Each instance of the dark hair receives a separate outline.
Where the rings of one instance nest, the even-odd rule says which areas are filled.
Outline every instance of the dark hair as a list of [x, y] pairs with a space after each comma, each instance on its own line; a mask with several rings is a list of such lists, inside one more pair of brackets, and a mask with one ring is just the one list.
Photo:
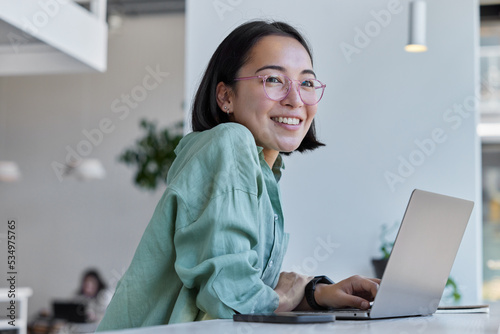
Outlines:
[[[261, 38], [272, 35], [291, 37], [301, 43], [308, 53], [312, 61], [312, 54], [306, 41], [297, 30], [288, 24], [283, 22], [277, 22], [253, 21], [241, 25], [231, 32], [218, 47], [210, 60], [194, 99], [192, 111], [192, 125], [193, 131], [202, 131], [210, 129], [222, 123], [230, 122], [229, 116], [221, 110], [217, 103], [216, 96], [216, 87], [219, 82], [223, 82], [228, 85], [234, 87], [236, 75], [240, 69], [249, 59], [249, 55], [252, 48]], [[300, 145], [296, 150], [300, 152], [308, 150], [312, 150], [325, 145], [316, 139], [315, 123], [313, 119], [309, 130]]]
[[84, 283], [86, 278], [88, 277], [92, 277], [96, 279], [98, 283], [98, 288], [96, 294], [100, 292], [102, 290], [106, 288], [106, 284], [104, 282], [101, 278], [97, 270], [93, 269], [88, 269], [90, 270], [85, 271], [82, 277], [79, 294], [82, 295], [84, 294]]

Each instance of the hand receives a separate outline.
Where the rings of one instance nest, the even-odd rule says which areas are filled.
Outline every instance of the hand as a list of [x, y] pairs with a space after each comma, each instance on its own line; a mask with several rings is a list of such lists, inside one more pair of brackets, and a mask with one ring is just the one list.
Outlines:
[[281, 272], [278, 283], [274, 290], [279, 296], [279, 305], [275, 312], [285, 312], [294, 310], [303, 300], [304, 298], [305, 287], [309, 281], [314, 277], [302, 275], [292, 272]]
[[357, 275], [348, 278], [336, 284], [330, 285], [322, 284], [318, 284], [316, 288], [315, 295], [316, 302], [321, 306], [337, 308], [348, 307], [353, 307], [363, 309], [368, 309], [370, 305], [369, 302], [374, 300], [380, 283], [380, 279], [370, 278], [365, 278]]

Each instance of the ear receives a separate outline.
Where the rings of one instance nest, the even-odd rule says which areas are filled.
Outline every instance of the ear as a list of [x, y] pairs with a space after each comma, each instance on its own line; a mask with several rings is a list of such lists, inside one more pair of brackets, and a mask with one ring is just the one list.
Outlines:
[[231, 88], [231, 87], [222, 82], [217, 83], [216, 92], [216, 97], [217, 103], [219, 107], [223, 112], [228, 113], [232, 112], [232, 102], [233, 92]]

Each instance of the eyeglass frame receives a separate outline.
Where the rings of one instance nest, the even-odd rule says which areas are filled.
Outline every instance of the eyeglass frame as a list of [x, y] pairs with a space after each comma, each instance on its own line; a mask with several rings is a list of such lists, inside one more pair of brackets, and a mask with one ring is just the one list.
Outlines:
[[[263, 88], [266, 95], [270, 100], [279, 102], [282, 101], [287, 98], [291, 90], [292, 89], [288, 89], [288, 91], [286, 95], [280, 100], [272, 99], [268, 94], [266, 90], [265, 83], [265, 82], [268, 77], [274, 76], [277, 74], [271, 74], [269, 75], [264, 75], [245, 77], [236, 78], [234, 79], [235, 81], [246, 80], [257, 78], [262, 79]], [[309, 104], [304, 101], [301, 95], [300, 91], [299, 86], [297, 86], [297, 90], [300, 98], [302, 102], [306, 105], [310, 106], [318, 104], [322, 98], [326, 87], [326, 84], [324, 84], [320, 81], [316, 79], [312, 79], [319, 82], [322, 85], [318, 87], [322, 89], [322, 93], [317, 102], [313, 104]], [[289, 86], [290, 85], [295, 82], [299, 82], [299, 85], [306, 80], [302, 81], [298, 80], [294, 80], [285, 75], [281, 75], [284, 77], [290, 82]]]

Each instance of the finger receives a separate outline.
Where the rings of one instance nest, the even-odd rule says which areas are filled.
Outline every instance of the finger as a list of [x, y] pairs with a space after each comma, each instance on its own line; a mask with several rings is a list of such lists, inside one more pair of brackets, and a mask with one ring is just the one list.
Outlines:
[[353, 295], [346, 294], [342, 294], [337, 297], [337, 301], [336, 302], [343, 307], [352, 307], [362, 309], [368, 309], [370, 305], [369, 301], [361, 297]]
[[376, 296], [379, 286], [379, 284], [369, 279], [361, 278], [353, 280], [352, 285], [353, 290], [354, 294], [358, 294], [360, 293], [364, 295], [366, 294], [364, 293], [368, 293], [370, 294], [372, 298]]

